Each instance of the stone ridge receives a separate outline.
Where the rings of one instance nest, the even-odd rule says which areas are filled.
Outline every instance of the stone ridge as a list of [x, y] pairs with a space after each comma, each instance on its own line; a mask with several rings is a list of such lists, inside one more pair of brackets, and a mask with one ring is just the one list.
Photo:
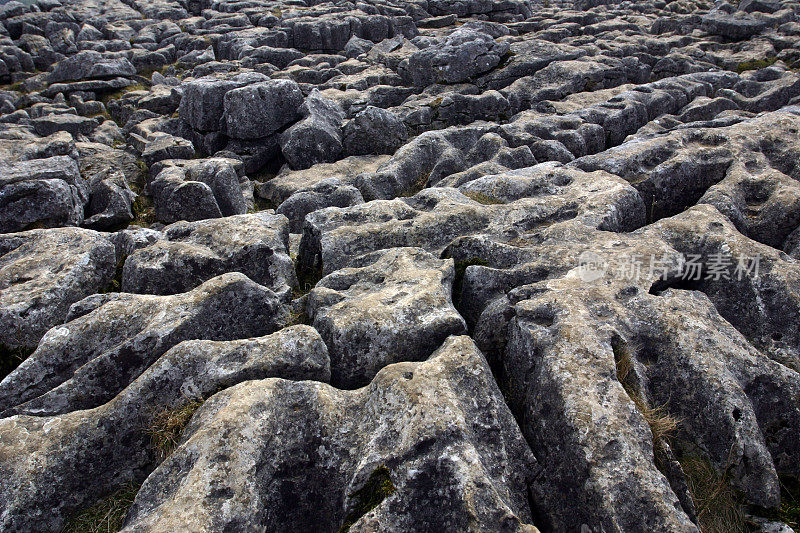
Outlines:
[[358, 0], [0, 0], [0, 488], [0, 531], [67, 531], [574, 532], [800, 531], [800, 46], [800, 2], [793, 0]]

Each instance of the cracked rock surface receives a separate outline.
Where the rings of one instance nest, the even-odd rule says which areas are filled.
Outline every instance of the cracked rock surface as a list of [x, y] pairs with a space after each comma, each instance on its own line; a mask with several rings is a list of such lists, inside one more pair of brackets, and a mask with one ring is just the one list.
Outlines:
[[502, 0], [324, 1], [314, 0], [0, 0], [0, 531], [258, 531], [691, 532], [800, 530], [800, 57], [800, 3], [793, 0]]
[[[183, 444], [149, 478], [140, 491], [129, 516], [127, 531], [155, 531], [183, 529], [196, 531], [222, 530], [246, 523], [259, 523], [271, 530], [293, 529], [336, 530], [336, 523], [349, 523], [352, 530], [387, 528], [392, 530], [498, 528], [508, 531], [533, 531], [524, 486], [536, 465], [480, 353], [468, 337], [451, 337], [426, 362], [389, 365], [380, 371], [369, 386], [353, 391], [341, 391], [323, 383], [277, 379], [247, 382], [216, 395], [203, 406], [185, 432]], [[366, 514], [356, 516], [366, 489], [379, 493], [367, 495], [380, 502]], [[382, 492], [371, 485], [385, 475], [391, 487]], [[248, 438], [250, 434], [275, 436], [270, 439]], [[231, 457], [221, 463], [219, 454]]]

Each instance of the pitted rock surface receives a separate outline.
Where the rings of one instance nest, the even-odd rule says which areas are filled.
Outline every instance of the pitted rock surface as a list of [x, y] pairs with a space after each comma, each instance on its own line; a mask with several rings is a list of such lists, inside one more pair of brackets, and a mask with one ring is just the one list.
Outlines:
[[794, 0], [458, 0], [332, 2], [316, 0], [0, 0], [0, 488], [0, 529], [11, 531], [310, 531], [683, 532], [800, 530], [800, 141], [800, 3]]

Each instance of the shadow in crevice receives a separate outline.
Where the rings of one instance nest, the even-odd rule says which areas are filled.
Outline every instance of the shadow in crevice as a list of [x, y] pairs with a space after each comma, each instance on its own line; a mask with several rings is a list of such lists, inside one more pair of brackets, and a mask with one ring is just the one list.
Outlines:
[[682, 276], [675, 276], [673, 277], [663, 278], [656, 281], [652, 284], [648, 292], [649, 294], [659, 296], [668, 289], [694, 291], [702, 291], [703, 282], [699, 279], [693, 279]]

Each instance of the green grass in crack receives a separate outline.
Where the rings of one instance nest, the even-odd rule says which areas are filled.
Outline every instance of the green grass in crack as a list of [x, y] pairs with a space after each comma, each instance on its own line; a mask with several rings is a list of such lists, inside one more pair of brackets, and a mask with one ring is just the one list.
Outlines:
[[796, 531], [800, 531], [800, 484], [796, 480], [792, 482], [793, 490], [787, 489], [788, 481], [783, 482], [781, 485], [781, 505], [778, 509], [777, 518]]
[[167, 77], [170, 67], [174, 71], [178, 69], [177, 62], [173, 62], [165, 65], [148, 67], [141, 70], [138, 74], [143, 77], [148, 79], [152, 79], [152, 75], [157, 72]]
[[106, 497], [90, 507], [72, 516], [67, 522], [62, 533], [107, 533], [116, 532], [121, 530], [128, 511], [133, 503], [141, 485], [134, 483], [130, 483], [121, 489]]
[[736, 72], [740, 74], [746, 71], [755, 70], [759, 70], [773, 65], [778, 61], [777, 57], [766, 57], [768, 58], [756, 60], [743, 62], [739, 63], [736, 68]]
[[796, 532], [800, 531], [800, 480], [795, 479], [787, 476], [780, 476], [781, 492], [781, 502], [778, 510], [765, 510], [759, 513], [753, 513], [769, 519], [784, 522]]
[[391, 480], [389, 470], [385, 466], [381, 465], [372, 472], [363, 487], [354, 492], [349, 495], [354, 501], [353, 510], [347, 515], [339, 532], [344, 533], [363, 516], [379, 505], [387, 497], [394, 493], [396, 490]]
[[135, 218], [129, 222], [129, 225], [135, 225], [144, 227], [148, 227], [157, 221], [157, 220], [153, 199], [143, 194], [139, 194], [133, 202], [132, 205], [132, 212]]
[[254, 195], [254, 204], [253, 208], [247, 209], [249, 214], [255, 213], [267, 210], [274, 210], [278, 207], [275, 203], [268, 199], [263, 198], [257, 195]]
[[304, 325], [311, 325], [311, 321], [310, 317], [305, 310], [297, 311], [290, 313], [289, 321], [287, 326]]
[[310, 292], [323, 277], [323, 269], [321, 265], [317, 268], [309, 270], [301, 268], [300, 262], [298, 261], [295, 268], [298, 285], [293, 294], [294, 298], [298, 298]]
[[481, 204], [486, 205], [491, 205], [504, 204], [504, 202], [498, 199], [488, 195], [482, 193], [474, 192], [465, 192], [465, 196]]
[[107, 91], [100, 95], [98, 99], [104, 104], [107, 104], [113, 100], [121, 99], [127, 94], [136, 91], [145, 91], [149, 89], [142, 83], [135, 83], [119, 89]]
[[121, 291], [123, 271], [125, 260], [127, 259], [127, 255], [123, 255], [123, 256], [117, 263], [115, 267], [115, 273], [113, 277], [106, 287], [105, 286], [99, 293], [106, 293], [119, 292]]

